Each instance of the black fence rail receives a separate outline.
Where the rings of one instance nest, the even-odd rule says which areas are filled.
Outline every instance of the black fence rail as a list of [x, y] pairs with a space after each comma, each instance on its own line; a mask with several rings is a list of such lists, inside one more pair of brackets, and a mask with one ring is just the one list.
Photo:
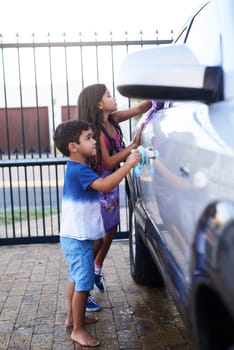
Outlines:
[[[148, 40], [143, 39], [142, 34], [139, 40], [130, 40], [125, 32], [125, 38], [121, 40], [114, 40], [111, 34], [108, 40], [99, 40], [83, 41], [81, 35], [78, 41], [67, 41], [66, 34], [61, 41], [52, 41], [50, 34], [45, 42], [39, 42], [33, 35], [31, 41], [25, 42], [18, 37], [12, 42], [4, 42], [3, 36], [0, 45], [1, 52], [0, 61], [0, 151], [0, 244], [8, 244], [46, 242], [58, 241], [58, 236], [60, 220], [60, 211], [61, 191], [66, 160], [58, 152], [53, 143], [53, 133], [57, 124], [64, 120], [75, 118], [77, 98], [84, 86], [98, 82], [104, 82], [116, 98], [120, 109], [127, 108], [134, 102], [120, 96], [116, 88], [118, 69], [120, 63], [127, 54], [137, 50], [171, 43], [172, 38], [162, 40], [157, 38]], [[126, 200], [123, 182], [121, 186], [121, 226], [119, 230], [119, 238], [127, 236], [127, 223]], [[123, 131], [128, 142], [131, 134], [131, 123], [123, 123]]]
[[1, 177], [0, 196], [2, 199], [0, 205], [0, 243], [5, 244], [52, 242], [57, 242], [59, 229], [60, 217], [60, 209], [61, 191], [64, 172], [66, 162], [64, 158], [40, 158], [36, 159], [21, 159], [4, 161], [0, 162], [1, 172]]

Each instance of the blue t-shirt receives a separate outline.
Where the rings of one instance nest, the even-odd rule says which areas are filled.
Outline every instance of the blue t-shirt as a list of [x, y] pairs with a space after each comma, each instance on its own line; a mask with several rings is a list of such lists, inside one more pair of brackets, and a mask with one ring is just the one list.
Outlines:
[[94, 181], [100, 177], [87, 165], [71, 161], [68, 161], [65, 174], [63, 191], [60, 236], [67, 237], [83, 240], [95, 240], [104, 236], [104, 230], [99, 199], [99, 193], [88, 186]]

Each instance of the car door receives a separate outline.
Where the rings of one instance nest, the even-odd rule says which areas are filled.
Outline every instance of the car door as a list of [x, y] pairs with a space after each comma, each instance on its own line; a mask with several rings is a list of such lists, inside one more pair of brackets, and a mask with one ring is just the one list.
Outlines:
[[[142, 200], [149, 215], [157, 225], [162, 237], [184, 274], [189, 278], [189, 264], [192, 245], [197, 221], [204, 208], [210, 202], [209, 185], [209, 178], [213, 172], [217, 158], [217, 151], [219, 147], [217, 135], [212, 135], [204, 126], [209, 125], [208, 107], [200, 103], [187, 103], [176, 105], [158, 112], [154, 116], [144, 129], [142, 136], [142, 144], [148, 152], [146, 152], [146, 163], [138, 180]], [[152, 150], [151, 154], [148, 150]]]
[[[147, 149], [152, 149], [154, 156], [146, 157], [146, 163], [138, 180], [142, 200], [150, 217], [156, 223], [162, 238], [186, 279], [189, 280], [190, 273], [191, 248], [194, 241], [195, 229], [203, 211], [215, 197], [214, 184], [214, 174], [219, 163], [219, 154], [223, 152], [225, 146], [211, 123], [209, 107], [205, 104], [200, 102], [183, 102], [175, 103], [171, 102], [169, 107], [158, 111], [146, 125], [142, 135], [142, 145]], [[208, 65], [220, 64], [221, 52], [216, 19], [213, 12], [212, 3], [208, 3], [186, 26], [186, 30], [178, 40], [179, 44], [181, 39], [192, 49], [201, 63]]]

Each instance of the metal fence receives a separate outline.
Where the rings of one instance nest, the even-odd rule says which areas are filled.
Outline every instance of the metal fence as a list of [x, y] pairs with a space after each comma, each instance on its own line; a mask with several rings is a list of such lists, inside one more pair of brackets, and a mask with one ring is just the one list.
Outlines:
[[[109, 38], [100, 41], [96, 35], [93, 40], [83, 40], [81, 34], [78, 39], [68, 41], [65, 33], [61, 40], [52, 41], [50, 34], [44, 42], [37, 40], [34, 35], [28, 42], [24, 41], [17, 36], [12, 42], [6, 42], [2, 36], [0, 47], [1, 51], [0, 64], [0, 174], [0, 245], [6, 244], [52, 242], [58, 241], [58, 236], [60, 220], [60, 211], [61, 191], [66, 160], [58, 152], [53, 143], [53, 132], [57, 124], [64, 120], [75, 118], [77, 98], [83, 87], [98, 82], [103, 82], [108, 86], [113, 95], [117, 98], [119, 109], [127, 108], [134, 102], [120, 96], [116, 88], [116, 78], [120, 63], [127, 54], [137, 50], [171, 43], [172, 38], [161, 40], [156, 37], [149, 40], [144, 39], [142, 33], [138, 39], [129, 39], [127, 32], [122, 40], [115, 40], [110, 32]], [[120, 187], [121, 191], [121, 224], [119, 228], [118, 237], [126, 237], [127, 231], [127, 224], [126, 199], [123, 181]], [[131, 125], [126, 122], [122, 124], [127, 142], [130, 138]]]

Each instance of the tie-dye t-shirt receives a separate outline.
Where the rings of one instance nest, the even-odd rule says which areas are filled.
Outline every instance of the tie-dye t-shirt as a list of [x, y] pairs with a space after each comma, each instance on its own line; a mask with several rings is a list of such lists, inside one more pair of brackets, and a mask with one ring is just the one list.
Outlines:
[[70, 161], [68, 160], [65, 174], [62, 201], [62, 210], [60, 231], [60, 235], [64, 237], [69, 237], [81, 240], [95, 240], [104, 236], [104, 230], [99, 199], [98, 191], [94, 190], [89, 187], [90, 184], [99, 177], [88, 165]]

